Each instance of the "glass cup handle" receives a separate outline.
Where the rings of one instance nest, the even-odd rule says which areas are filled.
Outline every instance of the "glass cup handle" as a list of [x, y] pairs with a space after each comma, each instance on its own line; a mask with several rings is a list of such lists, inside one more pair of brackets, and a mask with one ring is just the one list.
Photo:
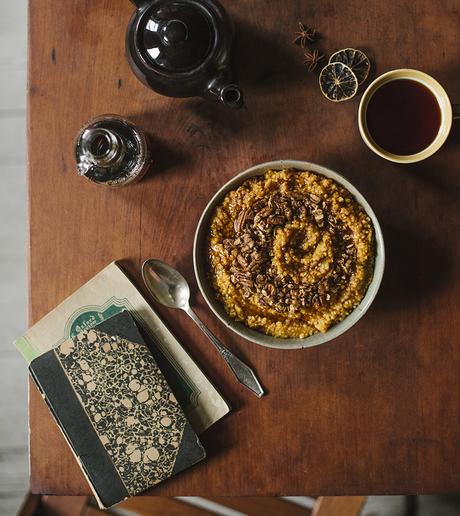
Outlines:
[[452, 104], [453, 119], [460, 119], [460, 104]]

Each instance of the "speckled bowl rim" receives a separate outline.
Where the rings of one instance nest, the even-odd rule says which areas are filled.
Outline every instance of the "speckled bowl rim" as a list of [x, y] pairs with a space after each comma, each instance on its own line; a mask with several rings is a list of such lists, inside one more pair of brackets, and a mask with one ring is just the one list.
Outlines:
[[[200, 290], [210, 309], [225, 326], [240, 336], [254, 343], [268, 347], [282, 349], [299, 349], [321, 345], [341, 335], [348, 330], [361, 319], [372, 303], [378, 291], [384, 272], [385, 255], [383, 235], [377, 217], [364, 197], [351, 183], [338, 173], [317, 164], [304, 161], [290, 160], [277, 160], [256, 165], [238, 174], [220, 188], [214, 195], [205, 208], [200, 218], [196, 229], [193, 248], [193, 258], [195, 275]], [[372, 221], [375, 230], [376, 244], [376, 253], [373, 277], [363, 300], [344, 320], [333, 326], [326, 333], [318, 333], [304, 339], [286, 339], [269, 336], [248, 327], [227, 315], [222, 304], [215, 297], [215, 293], [208, 280], [206, 270], [207, 266], [205, 253], [210, 219], [218, 205], [229, 191], [235, 189], [246, 180], [251, 177], [262, 175], [269, 169], [284, 169], [293, 168], [301, 170], [307, 170], [321, 174], [336, 181], [344, 186], [362, 206]]]

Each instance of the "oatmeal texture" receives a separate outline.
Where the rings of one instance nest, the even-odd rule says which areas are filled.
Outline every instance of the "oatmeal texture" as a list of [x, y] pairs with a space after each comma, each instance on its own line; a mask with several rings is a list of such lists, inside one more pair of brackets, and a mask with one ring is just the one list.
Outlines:
[[216, 210], [211, 220], [208, 243], [208, 254], [210, 279], [218, 297], [231, 317], [253, 328], [272, 336], [286, 338], [303, 338], [318, 332], [324, 332], [348, 315], [360, 302], [365, 294], [373, 274], [375, 247], [373, 225], [363, 208], [343, 186], [333, 180], [311, 171], [285, 170], [268, 170], [264, 175], [249, 179], [236, 189], [228, 193]]

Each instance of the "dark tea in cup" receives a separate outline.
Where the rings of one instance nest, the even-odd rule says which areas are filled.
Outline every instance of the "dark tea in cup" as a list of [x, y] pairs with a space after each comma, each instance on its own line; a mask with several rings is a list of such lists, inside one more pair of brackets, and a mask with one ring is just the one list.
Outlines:
[[367, 127], [371, 136], [375, 143], [390, 153], [398, 155], [411, 155], [421, 152], [435, 140], [441, 126], [441, 110], [436, 97], [431, 90], [420, 82], [410, 79], [397, 79], [384, 84], [372, 95], [367, 106], [366, 119]]
[[411, 69], [400, 69], [387, 72], [375, 79], [368, 87], [361, 98], [358, 116], [358, 121], [360, 133], [365, 143], [373, 152], [390, 161], [401, 163], [413, 163], [423, 160], [435, 153], [445, 142], [452, 126], [453, 108], [448, 96], [444, 89], [434, 78], [423, 72]]

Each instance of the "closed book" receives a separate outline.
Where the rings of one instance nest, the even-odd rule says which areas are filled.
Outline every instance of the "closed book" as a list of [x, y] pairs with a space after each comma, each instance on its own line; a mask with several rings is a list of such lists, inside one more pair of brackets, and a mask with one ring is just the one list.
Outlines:
[[204, 459], [206, 453], [143, 339], [134, 321], [126, 310], [90, 329], [82, 332], [33, 360], [29, 367], [32, 376], [79, 463], [101, 507], [106, 508], [141, 492]]

